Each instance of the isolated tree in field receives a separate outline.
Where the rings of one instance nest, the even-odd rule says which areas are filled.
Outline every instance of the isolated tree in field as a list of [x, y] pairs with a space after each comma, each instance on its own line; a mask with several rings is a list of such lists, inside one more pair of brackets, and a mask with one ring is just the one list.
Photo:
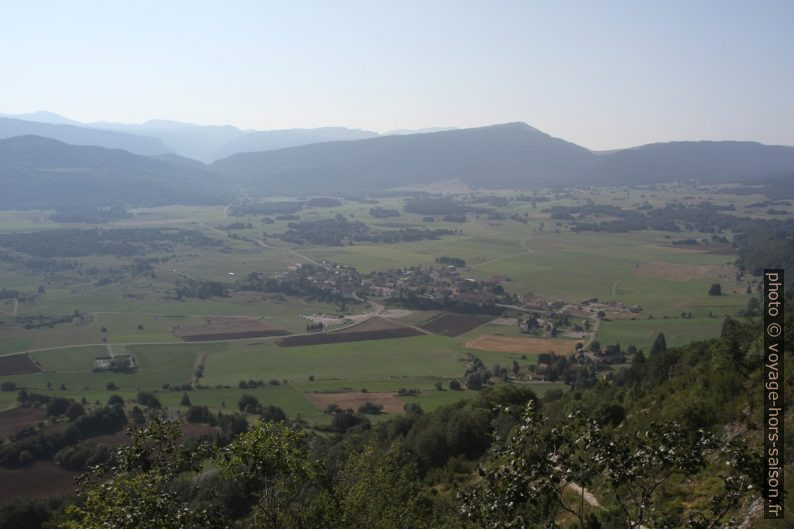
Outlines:
[[141, 404], [149, 408], [156, 409], [161, 409], [161, 404], [157, 398], [151, 393], [142, 391], [139, 391], [137, 395], [137, 401]]
[[259, 412], [262, 420], [268, 422], [286, 422], [287, 418], [286, 414], [280, 407], [272, 405], [266, 405], [268, 406], [263, 406]]
[[666, 341], [664, 334], [661, 331], [656, 337], [654, 341], [650, 350], [650, 355], [653, 356], [659, 353], [663, 352], [667, 350]]
[[721, 289], [721, 285], [719, 283], [715, 283], [710, 286], [710, 287], [708, 291], [708, 294], [712, 296], [720, 296], [722, 293]]
[[259, 410], [261, 406], [257, 398], [251, 395], [245, 394], [238, 399], [238, 408], [242, 411], [250, 413], [255, 413]]
[[72, 402], [68, 407], [66, 411], [66, 415], [69, 420], [72, 421], [85, 414], [85, 409], [80, 403], [76, 402]]
[[181, 400], [180, 405], [184, 407], [189, 407], [193, 404], [192, 403], [187, 393], [188, 392], [184, 392], [182, 397]]
[[52, 417], [61, 415], [65, 414], [69, 406], [71, 401], [65, 398], [60, 397], [56, 397], [49, 401], [46, 407], [46, 411], [47, 415]]
[[368, 401], [357, 409], [359, 413], [370, 414], [379, 414], [383, 413], [383, 406]]

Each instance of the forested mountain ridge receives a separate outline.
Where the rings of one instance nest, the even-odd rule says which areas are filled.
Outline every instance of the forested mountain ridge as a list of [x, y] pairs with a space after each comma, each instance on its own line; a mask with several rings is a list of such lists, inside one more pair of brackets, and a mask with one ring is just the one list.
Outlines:
[[[313, 144], [231, 155], [210, 165], [172, 154], [160, 153], [151, 159], [83, 148], [68, 156], [73, 188], [102, 206], [104, 201], [123, 201], [127, 193], [124, 187], [133, 174], [146, 178], [146, 185], [157, 190], [191, 176], [209, 184], [214, 180], [226, 193], [242, 192], [253, 198], [277, 194], [355, 196], [381, 193], [387, 190], [457, 180], [472, 188], [530, 189], [540, 187], [556, 188], [611, 185], [645, 185], [677, 181], [701, 184], [738, 183], [761, 186], [756, 191], [785, 189], [794, 176], [794, 147], [772, 146], [749, 142], [676, 142], [650, 145], [599, 154], [544, 133], [521, 122], [468, 129], [355, 139], [360, 132], [347, 129], [312, 129], [288, 131], [256, 132], [251, 148], [261, 145], [260, 139], [273, 148], [285, 141], [320, 141]], [[0, 177], [9, 178], [23, 170], [54, 175], [50, 153], [44, 151], [21, 164], [13, 160], [13, 150], [0, 149]], [[194, 203], [202, 185], [179, 193], [150, 193], [158, 199], [146, 205]], [[119, 188], [106, 188], [101, 194], [90, 189], [90, 182], [75, 175], [96, 175], [100, 167], [103, 174], [115, 176]], [[46, 202], [47, 188], [28, 181], [28, 195], [35, 194]], [[323, 141], [319, 131], [327, 131], [330, 137], [347, 134], [346, 141]], [[179, 124], [161, 129], [178, 135]], [[297, 135], [286, 140], [273, 132]], [[145, 189], [137, 189], [132, 197], [145, 195]], [[73, 200], [71, 193], [58, 199]], [[62, 158], [68, 148], [59, 147]], [[26, 200], [34, 208], [35, 201]]]
[[258, 191], [281, 193], [327, 192], [332, 191], [349, 193], [382, 190], [388, 188], [456, 179], [475, 187], [517, 187], [572, 182], [592, 166], [597, 157], [586, 149], [548, 135], [523, 123], [511, 123], [477, 128], [376, 138], [356, 141], [323, 143], [266, 152], [237, 154], [214, 163], [212, 169]]
[[0, 199], [0, 208], [13, 209], [46, 209], [56, 207], [87, 205], [91, 206], [121, 204], [132, 205], [162, 205], [180, 203], [218, 203], [217, 189], [213, 192], [215, 176], [202, 169], [137, 155], [118, 149], [109, 149], [93, 146], [77, 146], [38, 136], [21, 136], [0, 140], [0, 185], [3, 189]]
[[[377, 132], [341, 127], [329, 127], [270, 130], [248, 130], [229, 125], [204, 125], [159, 119], [153, 119], [140, 124], [107, 122], [82, 123], [50, 112], [35, 112], [27, 114], [9, 115], [0, 114], [0, 118], [8, 118], [5, 137], [26, 134], [36, 134], [75, 144], [83, 144], [125, 149], [140, 154], [149, 155], [169, 152], [205, 162], [211, 162], [239, 152], [263, 151], [322, 142], [364, 139], [380, 136]], [[0, 123], [0, 137], [4, 137], [2, 121]], [[52, 127], [55, 125], [68, 125], [68, 127]]]
[[337, 141], [352, 141], [373, 138], [380, 136], [376, 132], [358, 129], [350, 129], [342, 127], [324, 127], [312, 129], [293, 129], [258, 131], [247, 131], [243, 134], [218, 147], [212, 154], [212, 159], [217, 160], [240, 153], [268, 151], [282, 149], [290, 147]]
[[768, 179], [794, 175], [794, 147], [765, 145], [753, 142], [715, 141], [661, 143], [597, 154], [577, 145], [550, 136], [523, 123], [511, 123], [494, 126], [346, 142], [332, 142], [257, 153], [242, 153], [214, 162], [211, 169], [239, 181], [254, 192], [305, 193], [318, 188], [323, 192], [344, 190], [348, 193], [363, 192], [393, 187], [427, 184], [456, 179], [473, 188], [514, 188], [619, 185], [644, 185], [678, 181], [705, 183], [760, 183]]
[[695, 180], [707, 184], [731, 182], [750, 182], [794, 173], [794, 147], [769, 145], [753, 142], [725, 141], [688, 141], [650, 144], [601, 155], [588, 175], [592, 180], [604, 185], [630, 185], [668, 182], [674, 180], [686, 181]]

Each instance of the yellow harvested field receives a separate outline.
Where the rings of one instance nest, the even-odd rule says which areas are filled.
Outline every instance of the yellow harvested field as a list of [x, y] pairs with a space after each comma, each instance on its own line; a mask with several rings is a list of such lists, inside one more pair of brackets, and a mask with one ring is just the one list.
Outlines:
[[482, 335], [465, 343], [465, 346], [469, 348], [491, 351], [536, 354], [545, 353], [552, 351], [558, 354], [566, 354], [573, 353], [577, 340], [528, 337], [513, 337], [493, 335]]

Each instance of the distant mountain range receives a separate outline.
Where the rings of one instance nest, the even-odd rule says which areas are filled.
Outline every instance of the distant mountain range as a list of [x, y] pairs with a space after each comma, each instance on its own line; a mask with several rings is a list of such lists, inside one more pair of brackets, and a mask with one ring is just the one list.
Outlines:
[[0, 117], [0, 139], [26, 135], [36, 135], [50, 138], [74, 145], [87, 145], [119, 149], [142, 155], [153, 155], [170, 152], [160, 139], [124, 132], [94, 129], [76, 125], [23, 120], [6, 117]]
[[374, 191], [393, 187], [457, 179], [471, 187], [490, 187], [525, 188], [535, 186], [595, 185], [631, 185], [693, 180], [705, 183], [738, 182], [757, 182], [761, 179], [791, 175], [794, 184], [794, 147], [765, 145], [751, 142], [715, 141], [661, 143], [597, 154], [577, 145], [550, 136], [523, 123], [512, 123], [502, 125], [405, 136], [382, 137], [354, 142], [318, 144], [266, 152], [237, 154], [215, 162], [210, 168], [259, 193], [329, 193]]
[[[506, 188], [525, 189], [579, 185], [640, 185], [674, 181], [759, 183], [765, 180], [794, 181], [794, 147], [770, 146], [752, 142], [714, 141], [659, 143], [599, 154], [544, 133], [521, 122], [477, 128], [382, 136], [366, 131], [341, 128], [295, 129], [288, 131], [241, 131], [232, 127], [209, 127], [161, 121], [131, 126], [100, 124], [105, 129], [4, 118], [0, 118], [0, 137], [17, 136], [0, 141], [0, 207], [51, 207], [56, 203], [155, 205], [170, 203], [218, 203], [242, 194], [252, 197], [280, 195], [354, 195], [373, 194], [396, 188], [457, 180], [473, 188]], [[181, 141], [184, 146], [259, 152], [238, 152], [207, 165], [170, 148]], [[158, 131], [159, 138], [133, 134], [129, 130]], [[36, 113], [34, 119], [57, 119]]]
[[311, 144], [336, 141], [347, 141], [374, 138], [380, 136], [376, 132], [357, 129], [349, 129], [341, 127], [327, 127], [314, 129], [295, 129], [264, 131], [252, 131], [241, 135], [215, 150], [215, 159], [224, 158], [238, 153], [268, 151]]
[[[166, 120], [151, 120], [141, 124], [130, 124], [106, 122], [82, 123], [51, 112], [41, 111], [26, 114], [8, 115], [0, 114], [0, 118], [6, 118], [16, 121], [15, 128], [7, 125], [7, 132], [0, 126], [0, 138], [26, 134], [40, 135], [79, 145], [94, 145], [112, 148], [121, 148], [138, 154], [149, 155], [168, 152], [195, 159], [207, 163], [238, 153], [271, 150], [323, 142], [353, 140], [378, 137], [378, 132], [340, 127], [327, 127], [311, 129], [258, 130], [243, 130], [233, 126], [206, 126]], [[407, 130], [393, 131], [385, 134], [410, 134], [444, 129], [424, 129], [415, 131]], [[78, 128], [82, 130], [66, 129], [56, 131], [47, 125], [66, 125]], [[135, 135], [134, 139], [120, 134]], [[26, 121], [25, 126], [18, 121]]]

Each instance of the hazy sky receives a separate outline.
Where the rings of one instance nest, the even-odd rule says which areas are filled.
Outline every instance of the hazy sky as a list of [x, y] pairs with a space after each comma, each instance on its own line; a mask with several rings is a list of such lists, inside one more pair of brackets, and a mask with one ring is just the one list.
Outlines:
[[746, 139], [794, 146], [794, 1], [703, 1], [443, 1], [228, 1], [15, 1], [3, 0], [0, 39], [0, 112], [11, 113], [50, 110], [78, 120], [139, 122], [157, 118], [264, 129], [339, 125], [377, 130], [439, 126], [472, 126], [519, 120], [592, 149], [607, 149], [674, 139]]

